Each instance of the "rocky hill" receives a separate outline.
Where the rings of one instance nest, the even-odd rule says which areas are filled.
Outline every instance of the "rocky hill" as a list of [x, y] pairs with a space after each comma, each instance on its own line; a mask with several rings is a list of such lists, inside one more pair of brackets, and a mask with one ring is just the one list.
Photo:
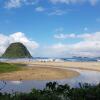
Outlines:
[[14, 43], [13, 43], [9, 45], [9, 46], [6, 50], [2, 56], [2, 58], [32, 58], [32, 57], [28, 50], [22, 43], [18, 42]]

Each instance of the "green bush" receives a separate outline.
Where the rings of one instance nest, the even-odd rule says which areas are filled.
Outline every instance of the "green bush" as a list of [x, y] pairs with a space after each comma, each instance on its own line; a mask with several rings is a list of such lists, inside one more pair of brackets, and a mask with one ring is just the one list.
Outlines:
[[59, 85], [58, 83], [54, 82], [50, 82], [48, 83], [47, 83], [45, 88], [43, 90], [31, 89], [33, 90], [29, 93], [17, 93], [9, 94], [5, 93], [5, 94], [0, 93], [0, 100], [100, 100], [100, 84], [96, 85], [84, 84], [79, 83], [79, 87], [77, 88], [72, 88], [68, 85], [67, 84], [63, 85]]

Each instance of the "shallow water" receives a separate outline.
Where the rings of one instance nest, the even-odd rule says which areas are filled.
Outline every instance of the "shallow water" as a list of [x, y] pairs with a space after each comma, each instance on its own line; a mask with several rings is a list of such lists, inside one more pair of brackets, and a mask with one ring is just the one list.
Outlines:
[[[4, 81], [6, 82], [6, 86], [5, 83], [2, 81], [0, 81], [0, 88], [4, 88], [0, 91], [3, 92], [11, 92], [9, 93], [14, 92], [30, 92], [32, 88], [41, 89], [43, 89], [45, 86], [47, 82], [51, 82], [49, 81], [39, 81], [33, 80], [31, 81]], [[70, 69], [78, 72], [81, 74], [77, 77], [71, 78], [72, 79], [57, 80], [52, 80], [52, 81], [56, 81], [60, 84], [62, 84], [62, 85], [67, 83], [68, 84], [73, 87], [78, 87], [78, 83], [80, 82], [83, 83], [87, 83], [96, 84], [100, 83], [100, 72], [96, 71], [83, 70], [77, 69]], [[69, 68], [65, 68], [63, 69], [67, 69]]]

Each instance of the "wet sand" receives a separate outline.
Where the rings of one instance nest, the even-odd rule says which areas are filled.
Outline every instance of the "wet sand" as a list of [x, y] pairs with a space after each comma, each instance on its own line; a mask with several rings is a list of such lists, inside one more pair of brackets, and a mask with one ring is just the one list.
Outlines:
[[55, 80], [66, 79], [75, 77], [79, 75], [79, 73], [75, 71], [70, 70], [66, 70], [57, 68], [53, 68], [47, 67], [48, 68], [44, 67], [28, 67], [30, 68], [25, 68], [25, 70], [19, 71], [8, 73], [4, 73], [0, 74], [0, 80], [9, 80], [13, 81], [20, 80]]

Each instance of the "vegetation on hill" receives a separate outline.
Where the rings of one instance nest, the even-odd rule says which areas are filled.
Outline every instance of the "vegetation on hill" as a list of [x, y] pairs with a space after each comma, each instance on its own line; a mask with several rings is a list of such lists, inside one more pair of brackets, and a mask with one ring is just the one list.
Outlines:
[[0, 93], [0, 100], [100, 100], [100, 84], [99, 84], [95, 86], [93, 86], [89, 84], [78, 84], [81, 86], [78, 88], [72, 88], [68, 85], [67, 84], [63, 85], [60, 85], [55, 82], [52, 83], [52, 82], [48, 83], [47, 83], [45, 88], [42, 90], [33, 89], [30, 93], [17, 93], [9, 94], [5, 93], [5, 94]]
[[22, 67], [20, 67], [24, 65], [22, 64], [16, 64], [6, 63], [0, 62], [0, 73], [12, 72], [15, 71], [22, 70]]
[[4, 54], [3, 53], [2, 58], [32, 58], [31, 54], [29, 52], [25, 46], [21, 43], [19, 42], [14, 43], [10, 44], [10, 45], [6, 50]]

